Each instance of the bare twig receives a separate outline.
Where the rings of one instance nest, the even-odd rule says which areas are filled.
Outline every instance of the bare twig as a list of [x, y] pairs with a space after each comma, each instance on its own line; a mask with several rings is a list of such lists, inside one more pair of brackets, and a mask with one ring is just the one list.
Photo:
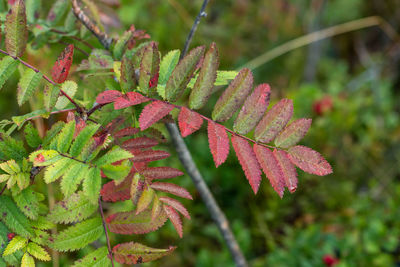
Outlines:
[[86, 46], [90, 49], [91, 49], [91, 50], [95, 48], [95, 47], [91, 45], [91, 44], [80, 38], [76, 36], [70, 35], [69, 36], [67, 32], [65, 32], [56, 29], [52, 29], [49, 31], [63, 35], [66, 35], [64, 36], [75, 40], [79, 42], [80, 42]]
[[82, 10], [79, 5], [77, 0], [72, 0], [73, 11], [74, 15], [78, 18], [78, 20], [82, 22], [86, 28], [90, 30], [96, 37], [100, 42], [106, 49], [109, 49], [113, 41], [113, 39], [108, 36], [105, 32], [102, 32], [98, 26], [90, 20], [90, 19]]
[[114, 267], [114, 263], [113, 258], [112, 251], [110, 243], [110, 241], [106, 224], [105, 219], [105, 218], [102, 205], [101, 197], [99, 197], [98, 202], [99, 204], [99, 208], [102, 220], [103, 227], [104, 229], [107, 242], [108, 252], [109, 252], [108, 256], [111, 261], [112, 266]]
[[[37, 73], [40, 72], [38, 69], [28, 63], [24, 61], [20, 58], [11, 56], [10, 54], [5, 51], [0, 49], [0, 53], [11, 57], [15, 60], [17, 60], [27, 67], [33, 70]], [[61, 89], [60, 90], [61, 94], [65, 96], [76, 108], [76, 110], [80, 113], [82, 113], [83, 109], [80, 105], [79, 105], [66, 93]], [[47, 76], [42, 73], [42, 77], [51, 84], [54, 85], [56, 85], [57, 84], [53, 81]]]

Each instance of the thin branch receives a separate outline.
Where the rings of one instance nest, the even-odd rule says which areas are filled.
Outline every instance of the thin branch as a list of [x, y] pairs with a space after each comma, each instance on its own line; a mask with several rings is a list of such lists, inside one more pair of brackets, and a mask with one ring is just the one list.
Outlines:
[[[20, 58], [18, 57], [14, 57], [5, 51], [0, 49], [0, 53], [11, 57], [15, 60], [17, 60], [27, 67], [31, 69], [37, 73], [41, 71], [28, 63], [24, 61]], [[61, 94], [65, 96], [76, 108], [76, 110], [80, 113], [84, 112], [83, 111], [83, 108], [79, 105], [66, 93], [61, 89], [60, 90]], [[56, 83], [49, 78], [49, 77], [42, 73], [42, 77], [51, 84], [54, 85], [56, 85]]]
[[4, 192], [7, 186], [7, 185], [6, 183], [0, 192], [0, 194], [1, 196]]
[[102, 32], [98, 26], [90, 20], [90, 19], [82, 10], [79, 5], [77, 0], [72, 0], [72, 1], [73, 12], [77, 19], [83, 23], [85, 27], [91, 31], [105, 48], [105, 49], [109, 49], [113, 41], [113, 39], [108, 36], [105, 32]]
[[181, 60], [184, 57], [188, 51], [190, 44], [197, 29], [199, 24], [202, 17], [206, 17], [207, 15], [207, 13], [205, 11], [207, 5], [209, 1], [210, 0], [204, 0], [200, 11], [197, 16], [189, 33], [185, 42], [184, 48], [180, 57]]
[[114, 264], [112, 251], [110, 243], [110, 241], [106, 224], [105, 219], [105, 218], [102, 205], [101, 197], [100, 196], [98, 200], [99, 206], [99, 208], [102, 220], [103, 227], [104, 229], [107, 242], [108, 252], [109, 252], [108, 256], [111, 261], [112, 266], [114, 267]]
[[70, 35], [69, 36], [67, 32], [65, 32], [55, 29], [51, 29], [50, 31], [63, 35], [67, 35], [64, 37], [67, 37], [75, 40], [79, 42], [80, 42], [86, 46], [90, 49], [91, 49], [91, 50], [95, 48], [95, 47], [91, 45], [91, 44], [80, 38], [76, 36]]

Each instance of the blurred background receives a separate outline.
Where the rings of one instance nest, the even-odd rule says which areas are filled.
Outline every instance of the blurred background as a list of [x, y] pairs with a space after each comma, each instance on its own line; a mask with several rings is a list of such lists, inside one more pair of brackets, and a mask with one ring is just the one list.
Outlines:
[[[284, 97], [294, 99], [295, 117], [308, 117], [313, 119], [313, 124], [302, 144], [313, 148], [325, 156], [333, 167], [334, 173], [324, 178], [299, 172], [299, 187], [294, 194], [286, 193], [281, 200], [265, 178], [258, 193], [254, 195], [232, 151], [227, 162], [216, 169], [209, 151], [205, 128], [185, 139], [205, 179], [230, 222], [236, 237], [251, 266], [400, 266], [400, 127], [399, 123], [400, 101], [399, 89], [400, 81], [400, 1], [396, 0], [218, 0], [211, 0], [207, 8], [207, 17], [202, 20], [191, 47], [216, 42], [220, 52], [221, 70], [231, 70], [246, 66], [253, 68], [256, 83], [268, 82], [273, 89], [272, 104]], [[108, 19], [108, 30], [111, 35], [121, 34], [133, 24], [138, 29], [143, 29], [157, 41], [163, 54], [171, 49], [182, 49], [184, 42], [203, 1], [155, 0], [97, 0], [104, 13], [103, 19]], [[179, 248], [170, 256], [143, 266], [234, 266], [229, 253], [189, 177], [185, 176], [178, 181], [194, 195], [194, 201], [184, 202], [192, 216], [192, 221], [184, 221], [184, 237], [180, 240], [170, 223], [159, 231], [136, 239], [150, 246], [161, 247], [175, 244]], [[0, 120], [29, 111], [17, 108], [13, 88], [5, 86], [0, 95]], [[333, 32], [342, 34], [316, 42], [307, 34], [320, 31], [336, 25]], [[55, 59], [61, 50], [44, 47], [41, 51]], [[183, 169], [176, 156], [164, 163]], [[304, 46], [296, 49], [296, 43], [286, 43], [301, 36]], [[43, 58], [33, 56], [29, 60], [40, 67]], [[350, 32], [347, 22], [355, 22], [355, 29]], [[203, 111], [210, 114], [212, 104]]]

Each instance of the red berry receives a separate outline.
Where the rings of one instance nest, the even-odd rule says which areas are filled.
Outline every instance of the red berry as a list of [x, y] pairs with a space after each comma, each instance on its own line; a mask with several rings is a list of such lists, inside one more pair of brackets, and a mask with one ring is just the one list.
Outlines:
[[7, 236], [9, 241], [10, 241], [15, 237], [15, 233], [8, 233]]
[[339, 261], [338, 259], [331, 255], [328, 254], [323, 256], [323, 260], [326, 266], [328, 266], [328, 267], [336, 265], [336, 264], [340, 262]]
[[316, 114], [320, 116], [332, 110], [333, 106], [333, 102], [331, 96], [326, 96], [321, 99], [317, 101], [314, 102], [313, 106], [313, 110]]

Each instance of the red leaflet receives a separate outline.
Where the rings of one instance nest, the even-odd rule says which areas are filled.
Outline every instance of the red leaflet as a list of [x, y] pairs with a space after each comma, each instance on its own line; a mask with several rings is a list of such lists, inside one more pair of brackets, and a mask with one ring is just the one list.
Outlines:
[[188, 211], [187, 210], [180, 202], [174, 199], [167, 197], [160, 197], [159, 199], [160, 201], [169, 205], [178, 211], [185, 217], [190, 220], [191, 218]]
[[133, 152], [134, 156], [134, 158], [130, 159], [134, 162], [146, 162], [155, 161], [167, 158], [171, 155], [169, 153], [165, 151], [155, 150], [148, 150], [138, 153]]
[[100, 192], [101, 195], [103, 200], [107, 202], [112, 202], [128, 200], [130, 199], [130, 188], [132, 180], [132, 176], [130, 174], [123, 182], [116, 186], [114, 181], [109, 182], [104, 185]]
[[256, 155], [257, 159], [275, 191], [276, 191], [281, 198], [283, 197], [284, 189], [285, 184], [283, 171], [280, 167], [278, 162], [271, 150], [263, 146], [255, 144], [253, 148]]
[[161, 101], [155, 101], [145, 106], [139, 118], [139, 124], [142, 131], [146, 129], [161, 119], [168, 114], [173, 110], [174, 106]]
[[53, 67], [51, 75], [52, 75], [52, 79], [57, 83], [62, 83], [66, 80], [69, 73], [70, 68], [72, 64], [73, 53], [74, 51], [74, 47], [71, 43], [71, 45], [68, 45], [58, 58], [54, 66]]
[[183, 234], [183, 230], [182, 221], [178, 213], [175, 209], [170, 206], [166, 205], [163, 206], [163, 207], [166, 214], [173, 224], [179, 236], [182, 238]]
[[289, 190], [292, 193], [296, 191], [298, 182], [297, 179], [297, 173], [295, 167], [289, 159], [287, 152], [280, 150], [274, 149], [273, 153], [279, 164], [283, 172], [286, 186]]
[[150, 148], [157, 145], [158, 144], [157, 140], [151, 138], [145, 137], [137, 137], [139, 138], [130, 139], [124, 142], [122, 145], [123, 148], [128, 150], [131, 149], [141, 149]]
[[209, 146], [215, 163], [217, 167], [226, 161], [227, 157], [229, 153], [229, 139], [224, 127], [212, 121], [208, 121], [208, 134]]
[[122, 93], [116, 90], [108, 90], [101, 93], [97, 96], [96, 101], [99, 104], [105, 104], [113, 102], [118, 98], [122, 96]]
[[318, 152], [313, 150], [310, 148], [303, 146], [296, 146], [289, 149], [289, 158], [292, 162], [294, 164], [301, 169], [306, 172], [317, 175], [322, 176], [332, 173], [332, 169], [330, 165]]
[[156, 190], [166, 192], [184, 198], [192, 200], [193, 199], [189, 192], [184, 188], [175, 184], [170, 183], [158, 182], [153, 182], [155, 183], [151, 184], [151, 188]]
[[149, 99], [139, 93], [135, 92], [128, 92], [128, 93], [114, 100], [114, 109], [116, 110], [126, 108], [130, 106], [137, 105], [141, 103], [149, 101]]
[[183, 137], [185, 137], [200, 129], [201, 125], [202, 125], [203, 121], [202, 117], [196, 112], [192, 111], [186, 107], [182, 107], [181, 111], [180, 111], [178, 119], [179, 125], [180, 130]]
[[261, 168], [258, 162], [255, 154], [250, 144], [244, 139], [236, 135], [232, 135], [231, 141], [235, 151], [240, 163], [251, 186], [255, 194], [256, 194], [259, 188], [261, 180]]
[[116, 138], [120, 138], [128, 136], [131, 136], [136, 134], [141, 130], [138, 128], [128, 127], [123, 129], [122, 129], [115, 133], [114, 137]]
[[147, 178], [152, 179], [164, 179], [173, 178], [178, 176], [182, 176], [184, 173], [177, 169], [169, 167], [149, 167], [141, 171], [141, 174]]

